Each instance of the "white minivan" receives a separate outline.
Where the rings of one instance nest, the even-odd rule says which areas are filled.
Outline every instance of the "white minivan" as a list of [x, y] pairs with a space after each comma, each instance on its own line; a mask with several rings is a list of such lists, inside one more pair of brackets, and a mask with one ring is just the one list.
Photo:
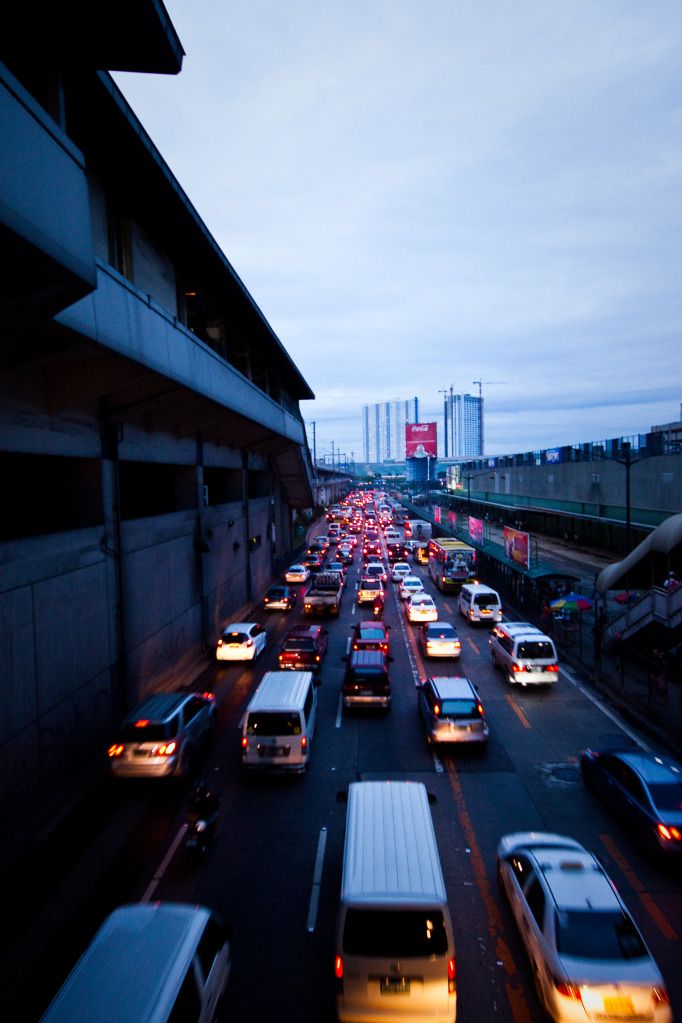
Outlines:
[[541, 632], [536, 626], [522, 622], [503, 622], [493, 627], [490, 636], [491, 655], [493, 666], [500, 668], [510, 683], [524, 686], [533, 685], [547, 685], [557, 683], [559, 676], [559, 666], [557, 653], [553, 640]]
[[485, 585], [477, 583], [471, 583], [462, 585], [458, 601], [459, 610], [462, 616], [471, 622], [498, 622], [502, 620], [502, 608], [499, 595], [496, 591]]
[[106, 920], [41, 1019], [41, 1023], [76, 1023], [80, 1021], [124, 1021], [128, 1023], [211, 1023], [215, 1017], [218, 1003], [228, 981], [231, 963], [230, 944], [224, 927], [210, 910], [200, 906], [161, 902], [118, 907]]
[[456, 975], [453, 931], [425, 785], [415, 782], [367, 782], [352, 783], [349, 787], [341, 895], [337, 926], [335, 966], [338, 1020], [342, 1023], [400, 1020], [452, 1023], [456, 1018]]
[[242, 721], [242, 762], [247, 769], [262, 769], [302, 772], [307, 768], [316, 721], [318, 681], [311, 671], [267, 671], [248, 705]]

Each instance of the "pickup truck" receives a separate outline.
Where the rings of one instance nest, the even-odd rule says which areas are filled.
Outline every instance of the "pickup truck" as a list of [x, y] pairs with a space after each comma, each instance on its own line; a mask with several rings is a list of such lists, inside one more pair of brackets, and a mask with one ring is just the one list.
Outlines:
[[321, 572], [312, 578], [311, 584], [304, 598], [304, 615], [309, 616], [330, 613], [338, 616], [343, 590], [343, 578], [336, 572]]

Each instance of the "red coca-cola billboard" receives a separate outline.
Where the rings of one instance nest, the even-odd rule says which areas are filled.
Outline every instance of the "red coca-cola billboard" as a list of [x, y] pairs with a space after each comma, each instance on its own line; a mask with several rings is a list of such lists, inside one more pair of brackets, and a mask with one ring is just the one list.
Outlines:
[[406, 458], [416, 458], [437, 457], [437, 422], [421, 423], [406, 424]]

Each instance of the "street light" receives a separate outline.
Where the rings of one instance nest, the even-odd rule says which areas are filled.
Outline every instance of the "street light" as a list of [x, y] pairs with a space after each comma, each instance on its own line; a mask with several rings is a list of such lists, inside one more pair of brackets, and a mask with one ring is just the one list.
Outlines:
[[622, 459], [614, 457], [612, 460], [625, 466], [626, 472], [626, 536], [627, 554], [632, 550], [631, 532], [631, 500], [630, 477], [631, 466], [642, 460], [639, 458], [632, 459], [631, 443], [628, 441], [623, 441], [622, 448], [625, 457]]
[[470, 494], [470, 488], [471, 480], [485, 476], [489, 476], [492, 480], [493, 475], [488, 468], [487, 470], [483, 471], [473, 474], [466, 475], [465, 477], [467, 481], [467, 499], [468, 509], [470, 510], [471, 501]]

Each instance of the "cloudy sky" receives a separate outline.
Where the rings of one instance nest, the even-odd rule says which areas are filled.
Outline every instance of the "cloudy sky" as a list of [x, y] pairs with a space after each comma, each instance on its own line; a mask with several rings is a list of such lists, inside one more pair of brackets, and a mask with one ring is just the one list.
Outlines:
[[118, 74], [116, 80], [176, 176], [318, 398], [302, 405], [305, 419], [317, 423], [317, 455], [337, 450], [362, 458], [361, 404], [418, 395], [424, 419], [442, 420], [442, 388], [478, 394], [474, 379], [484, 382], [486, 454], [499, 454], [645, 432], [654, 424], [679, 419], [682, 394], [682, 4], [675, 0], [280, 0], [164, 0], [187, 55], [179, 77]]

